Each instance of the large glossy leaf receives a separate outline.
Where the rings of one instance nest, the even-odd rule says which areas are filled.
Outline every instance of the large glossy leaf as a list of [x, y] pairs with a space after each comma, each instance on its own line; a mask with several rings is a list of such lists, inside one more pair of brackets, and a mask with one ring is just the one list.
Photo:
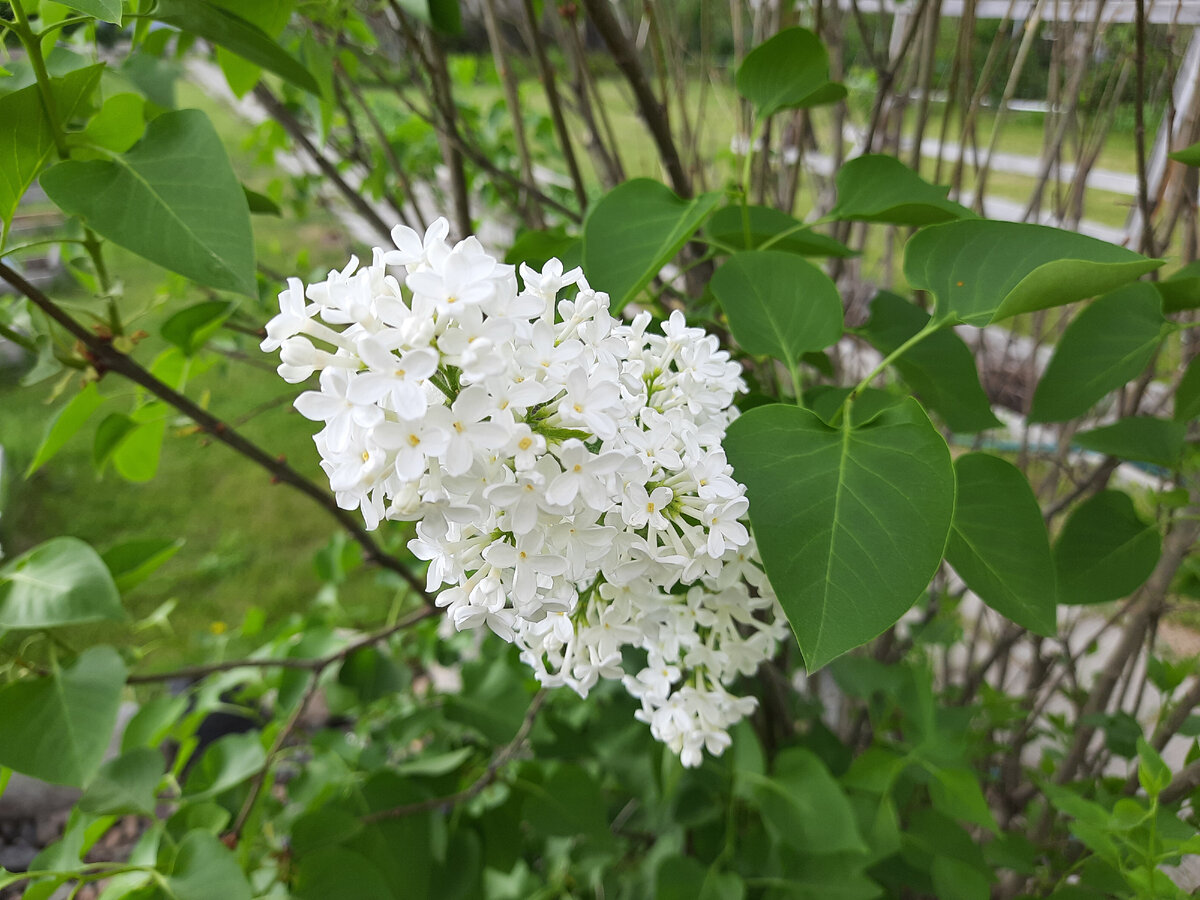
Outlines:
[[898, 160], [887, 155], [871, 154], [847, 161], [836, 174], [837, 201], [826, 218], [918, 226], [976, 217], [971, 210], [947, 199], [949, 188], [930, 184]]
[[641, 178], [625, 182], [608, 193], [591, 208], [583, 228], [583, 266], [592, 287], [609, 293], [613, 310], [619, 310], [651, 281], [676, 255], [697, 230], [720, 199], [717, 193], [704, 194], [691, 200], [683, 200], [662, 184], [651, 179]]
[[1031, 421], [1052, 422], [1066, 421], [1082, 415], [1104, 396], [1141, 374], [1170, 328], [1161, 311], [1162, 298], [1150, 283], [1134, 283], [1099, 298], [1083, 310], [1070, 324], [1058, 342], [1055, 352], [1034, 394], [1030, 415]]
[[26, 479], [53, 457], [104, 402], [105, 398], [101, 396], [94, 382], [90, 382], [57, 413], [47, 426], [46, 433], [25, 474]]
[[0, 627], [19, 629], [44, 628], [106, 620], [122, 621], [125, 617], [117, 589], [107, 568], [97, 553], [86, 543], [74, 537], [57, 537], [45, 542], [0, 567]]
[[[31, 85], [0, 97], [0, 247], [4, 240], [20, 200], [54, 152], [54, 133], [45, 114], [37, 85]], [[103, 65], [82, 68], [51, 80], [57, 114], [64, 120], [70, 119], [84, 107], [99, 81]]]
[[145, 137], [129, 152], [104, 161], [66, 161], [44, 172], [40, 181], [51, 199], [69, 213], [78, 215], [104, 237], [154, 262], [205, 285], [256, 296], [253, 236], [245, 197], [220, 140], [207, 116], [196, 109], [163, 113], [149, 124]]
[[733, 336], [748, 353], [774, 356], [794, 368], [804, 353], [824, 349], [840, 340], [843, 327], [843, 310], [840, 297], [833, 282], [815, 266], [795, 254], [770, 250], [738, 252], [718, 269], [711, 280], [711, 289], [727, 316]]
[[1084, 448], [1123, 459], [1146, 462], [1169, 468], [1177, 467], [1181, 461], [1186, 434], [1186, 425], [1182, 422], [1144, 416], [1123, 418], [1110, 425], [1077, 434], [1074, 441]]
[[[803, 226], [800, 221], [780, 210], [763, 206], [750, 206], [744, 210], [739, 204], [718, 209], [705, 224], [705, 231], [713, 240], [737, 250], [756, 249], [770, 241], [770, 249], [810, 256], [846, 258], [858, 255], [841, 242]], [[749, 243], [746, 238], [747, 223], [750, 231]]]
[[751, 519], [765, 567], [800, 645], [807, 666], [811, 671], [879, 634], [897, 620], [917, 599], [940, 563], [950, 527], [954, 503], [954, 479], [949, 449], [918, 403], [911, 398], [852, 428], [846, 415], [838, 428], [826, 425], [813, 411], [777, 404], [750, 409], [730, 425], [725, 446], [738, 478], [747, 485]]
[[979, 326], [1021, 313], [1062, 305], [1111, 291], [1162, 265], [1133, 252], [1086, 236], [1045, 226], [975, 219], [950, 222], [921, 229], [905, 246], [904, 273], [911, 287], [930, 291], [937, 300], [937, 317]]
[[262, 29], [236, 14], [202, 0], [159, 0], [151, 14], [156, 19], [239, 55], [249, 62], [275, 73], [298, 87], [315, 94], [319, 94], [319, 88], [314, 78], [300, 62], [286, 52]]
[[[981, 385], [974, 358], [969, 348], [951, 328], [943, 328], [911, 347], [893, 363], [906, 382], [927, 407], [936, 411], [949, 428], [956, 432], [969, 434], [1000, 426], [1000, 422], [992, 412], [989, 401]], [[930, 317], [924, 310], [891, 292], [880, 292], [871, 303], [871, 318], [859, 331], [877, 350], [886, 355], [924, 328]]]
[[122, 20], [122, 0], [56, 0], [61, 4], [77, 11], [93, 16], [102, 21], [120, 25]]
[[1150, 576], [1161, 554], [1161, 538], [1156, 528], [1139, 517], [1130, 496], [1118, 490], [1100, 492], [1077, 506], [1068, 518], [1054, 546], [1059, 601], [1065, 604], [1091, 604], [1112, 601], [1128, 596]]
[[824, 46], [814, 33], [801, 27], [784, 29], [749, 52], [736, 73], [736, 86], [739, 93], [752, 103], [758, 116], [765, 118], [781, 109], [808, 107], [836, 102], [846, 96], [846, 90], [842, 85], [830, 82], [828, 55]]
[[103, 764], [79, 801], [79, 809], [92, 815], [154, 815], [156, 802], [156, 790], [166, 768], [163, 755], [159, 750], [148, 747], [139, 747], [124, 753]]
[[993, 609], [1020, 625], [1042, 635], [1051, 636], [1056, 632], [1056, 578], [1049, 540], [1038, 503], [1026, 477], [1008, 461], [983, 453], [968, 453], [956, 459], [954, 465], [957, 484], [957, 498], [946, 558], [972, 590]]
[[116, 722], [126, 671], [117, 652], [110, 647], [102, 646], [88, 649], [67, 669], [56, 668], [47, 676], [15, 682], [0, 689], [0, 762], [16, 771], [54, 783], [82, 787], [99, 767]]

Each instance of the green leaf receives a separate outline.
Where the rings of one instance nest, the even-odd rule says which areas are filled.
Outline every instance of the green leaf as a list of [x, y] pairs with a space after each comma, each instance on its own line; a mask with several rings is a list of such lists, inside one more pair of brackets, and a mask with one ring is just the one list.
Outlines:
[[983, 453], [970, 453], [956, 458], [954, 465], [957, 483], [957, 497], [950, 539], [946, 549], [946, 559], [975, 593], [988, 605], [1018, 624], [1046, 637], [1056, 633], [1056, 575], [1048, 537], [1039, 505], [1026, 476], [1008, 461]]
[[991, 893], [990, 885], [992, 880], [987, 872], [964, 861], [948, 856], [939, 855], [934, 857], [930, 870], [934, 887], [934, 895], [941, 900], [989, 900]]
[[1181, 461], [1186, 435], [1186, 423], [1146, 416], [1123, 418], [1110, 425], [1077, 434], [1074, 440], [1080, 447], [1123, 459], [1141, 461], [1169, 468], [1177, 467]]
[[121, 750], [124, 754], [138, 747], [157, 748], [187, 712], [188, 698], [184, 696], [161, 695], [145, 703], [134, 715], [127, 725], [122, 736]]
[[104, 397], [100, 394], [94, 382], [89, 382], [83, 389], [55, 414], [48, 424], [45, 435], [25, 473], [26, 479], [57, 454], [66, 443], [105, 401]]
[[400, 666], [389, 656], [374, 647], [364, 647], [347, 657], [338, 672], [338, 683], [355, 690], [362, 702], [366, 703], [395, 694], [407, 687], [411, 680], [408, 670]]
[[269, 215], [278, 217], [282, 217], [282, 208], [268, 196], [243, 185], [243, 192], [246, 198], [248, 208], [251, 214]]
[[163, 776], [165, 761], [161, 752], [149, 747], [140, 747], [127, 752], [103, 764], [78, 802], [78, 806], [83, 812], [95, 815], [139, 815], [154, 816], [157, 788]]
[[644, 177], [625, 182], [613, 189], [592, 206], [583, 227], [583, 266], [592, 287], [610, 293], [612, 309], [615, 313], [640, 292], [679, 252], [700, 226], [720, 199], [718, 193], [707, 193], [690, 200], [683, 200], [661, 183]]
[[832, 281], [815, 266], [795, 254], [770, 250], [738, 252], [718, 269], [711, 280], [711, 289], [728, 317], [733, 336], [749, 354], [774, 356], [794, 368], [804, 353], [823, 349], [837, 342], [842, 335], [843, 311], [841, 299]]
[[294, 85], [316, 95], [320, 93], [319, 86], [304, 65], [286, 52], [263, 30], [240, 16], [202, 0], [159, 0], [151, 14], [156, 19], [232, 52], [252, 63], [278, 75]]
[[[926, 406], [937, 412], [949, 428], [957, 433], [970, 434], [1002, 425], [991, 411], [990, 403], [981, 385], [973, 354], [953, 329], [943, 328], [911, 347], [893, 363], [907, 384]], [[917, 306], [890, 292], [880, 292], [871, 303], [871, 318], [859, 331], [883, 355], [889, 354], [927, 325], [930, 316]]]
[[[165, 437], [167, 422], [165, 414], [160, 414], [157, 418], [146, 421], [138, 421], [135, 428], [126, 435], [113, 450], [112, 461], [115, 469], [125, 480], [136, 483], [143, 483], [152, 479], [157, 471], [163, 441]], [[140, 412], [153, 409], [145, 406]]]
[[126, 619], [118, 591], [103, 561], [89, 545], [74, 537], [58, 537], [45, 542], [0, 567], [0, 627], [19, 629], [47, 628], [106, 620], [121, 621]]
[[461, 13], [458, 0], [398, 0], [400, 6], [417, 19], [445, 34], [457, 35], [462, 32]]
[[574, 836], [580, 834], [602, 839], [608, 837], [608, 823], [604, 798], [598, 785], [584, 769], [573, 765], [562, 765], [542, 784], [522, 783], [530, 794], [524, 809], [525, 822], [538, 833], [547, 836]]
[[1200, 166], [1200, 141], [1185, 148], [1168, 153], [1169, 158], [1190, 166]]
[[194, 355], [220, 327], [236, 309], [236, 303], [217, 300], [202, 302], [176, 312], [164, 323], [161, 329], [162, 336], [171, 343], [177, 346], [188, 356]]
[[457, 749], [441, 753], [420, 755], [412, 759], [401, 762], [395, 765], [392, 770], [402, 776], [436, 777], [453, 772], [474, 755], [474, 750], [470, 747], [462, 747]]
[[1182, 267], [1167, 278], [1153, 283], [1155, 287], [1163, 297], [1163, 309], [1165, 313], [1173, 313], [1200, 308], [1200, 261], [1195, 261]]
[[581, 264], [582, 244], [580, 237], [568, 235], [562, 226], [547, 230], [525, 230], [519, 233], [505, 257], [505, 263], [512, 265], [527, 264], [536, 271], [540, 270], [550, 258], [558, 258], [563, 264], [565, 270]]
[[111, 96], [106, 100], [98, 113], [88, 123], [82, 135], [88, 141], [115, 153], [122, 153], [130, 149], [144, 134], [146, 127], [144, 110], [146, 101], [139, 93], [120, 93]]
[[1138, 779], [1141, 786], [1151, 798], [1155, 798], [1171, 783], [1172, 774], [1170, 769], [1156, 750], [1148, 744], [1144, 738], [1139, 736], [1137, 740], [1137, 753], [1139, 761], [1138, 770]]
[[105, 417], [97, 428], [94, 438], [93, 447], [93, 464], [97, 471], [102, 471], [105, 466], [124, 439], [137, 428], [137, 423], [130, 417], [122, 413], [114, 412]]
[[1029, 419], [1036, 422], [1061, 422], [1081, 416], [1103, 397], [1139, 375], [1150, 362], [1170, 327], [1161, 312], [1162, 298], [1151, 284], [1143, 282], [1128, 285], [1098, 299], [1086, 307], [1070, 324], [1058, 342], [1053, 356], [1035, 391]]
[[934, 809], [945, 815], [986, 829], [994, 834], [998, 833], [998, 826], [981, 789], [978, 776], [969, 768], [939, 768], [933, 774], [929, 787]]
[[146, 135], [131, 151], [107, 161], [65, 161], [44, 172], [40, 180], [49, 197], [68, 213], [82, 217], [97, 232], [123, 247], [203, 285], [256, 296], [254, 245], [246, 199], [220, 140], [207, 116], [196, 109], [163, 113], [149, 124]]
[[0, 731], [0, 764], [22, 773], [54, 783], [82, 787], [99, 767], [116, 722], [126, 671], [116, 651], [109, 646], [88, 648], [68, 669], [55, 667], [49, 676], [14, 682], [0, 689], [0, 722], [6, 723]]
[[836, 174], [837, 202], [825, 218], [917, 226], [935, 224], [952, 220], [977, 218], [971, 210], [947, 199], [949, 188], [930, 184], [898, 160], [887, 155], [871, 154], [847, 161]]
[[[21, 199], [55, 150], [54, 133], [46, 117], [37, 85], [31, 85], [0, 97], [0, 247], [4, 242], [11, 222]], [[51, 83], [57, 114], [65, 121], [74, 117], [85, 105], [99, 81], [104, 65], [93, 65], [73, 71], [60, 78], [52, 78]]]
[[810, 751], [800, 748], [788, 748], [780, 753], [776, 761], [776, 770], [772, 777], [746, 775], [753, 785], [764, 822], [777, 840], [803, 852], [817, 854], [835, 853], [844, 851], [865, 853], [868, 849], [858, 831], [854, 812], [844, 792], [819, 758]]
[[1162, 265], [1162, 261], [1148, 259], [1132, 251], [1078, 234], [1044, 226], [975, 219], [951, 222], [924, 228], [911, 238], [905, 248], [904, 273], [912, 288], [931, 291], [937, 300], [937, 318], [980, 326], [1021, 313], [1062, 305], [1108, 292]]
[[184, 786], [184, 795], [190, 801], [213, 797], [254, 776], [266, 763], [266, 755], [257, 732], [227, 735], [213, 742], [190, 773]]
[[[293, 0], [215, 0], [215, 5], [242, 18], [247, 22], [260, 29], [270, 38], [277, 39], [287, 24], [295, 5]], [[217, 60], [233, 93], [240, 98], [253, 89], [262, 76], [262, 68], [220, 46], [217, 51]]]
[[356, 900], [392, 900], [395, 896], [389, 888], [382, 872], [369, 858], [353, 850], [338, 846], [331, 846], [318, 849], [300, 856], [295, 873], [294, 896], [303, 900], [321, 900], [344, 895], [350, 887]]
[[801, 27], [793, 27], [781, 31], [749, 52], [736, 73], [736, 87], [739, 94], [751, 102], [759, 118], [766, 118], [782, 108], [803, 108], [836, 102], [847, 95], [843, 85], [830, 82], [828, 54], [823, 44], [813, 32]]
[[56, 0], [61, 4], [82, 13], [93, 16], [102, 21], [118, 25], [122, 25], [122, 0]]
[[152, 538], [128, 541], [114, 546], [100, 555], [119, 591], [126, 592], [144, 581], [171, 558], [183, 545], [183, 539]]
[[156, 900], [251, 900], [253, 893], [234, 855], [215, 836], [203, 831], [191, 831], [184, 837], [169, 866], [165, 870], [166, 884], [149, 895]]
[[1175, 420], [1185, 422], [1200, 416], [1200, 356], [1196, 356], [1188, 363], [1175, 394], [1173, 416]]
[[1090, 604], [1106, 602], [1128, 596], [1149, 578], [1161, 555], [1161, 538], [1156, 528], [1139, 517], [1129, 495], [1119, 491], [1109, 490], [1096, 494], [1077, 506], [1068, 517], [1054, 546], [1059, 602], [1066, 604]]
[[910, 398], [851, 428], [847, 415], [838, 428], [826, 425], [814, 412], [777, 403], [749, 410], [729, 426], [725, 447], [738, 479], [747, 485], [751, 519], [765, 567], [799, 643], [807, 667], [811, 671], [872, 638], [894, 623], [917, 599], [940, 564], [950, 528], [954, 502], [954, 479], [949, 449], [918, 403]]
[[[859, 255], [839, 241], [803, 226], [800, 221], [780, 210], [770, 207], [750, 205], [745, 211], [749, 219], [750, 241], [746, 241], [743, 208], [739, 205], [730, 205], [717, 210], [705, 224], [705, 233], [714, 240], [738, 250], [756, 249], [770, 240], [772, 249], [808, 256], [847, 258]], [[787, 237], [776, 238], [786, 231]]]

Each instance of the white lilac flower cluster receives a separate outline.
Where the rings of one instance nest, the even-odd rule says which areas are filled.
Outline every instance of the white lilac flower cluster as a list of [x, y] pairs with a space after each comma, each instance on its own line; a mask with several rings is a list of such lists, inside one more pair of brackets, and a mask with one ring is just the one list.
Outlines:
[[690, 767], [730, 745], [729, 728], [752, 711], [756, 701], [730, 693], [727, 686], [771, 656], [787, 629], [744, 523], [748, 504], [721, 447], [735, 393], [744, 390], [739, 367], [703, 329], [689, 328], [677, 311], [653, 334], [646, 312], [623, 324], [610, 315], [607, 295], [590, 289], [581, 271], [551, 260], [538, 272], [521, 265], [522, 290], [512, 266], [500, 264], [472, 236], [451, 247], [441, 218], [422, 236], [400, 225], [391, 233], [397, 249], [374, 250], [372, 264], [360, 267], [357, 259], [308, 288], [291, 278], [261, 348], [280, 351], [282, 378], [300, 383], [319, 371], [319, 390], [301, 393], [295, 407], [325, 426], [314, 438], [340, 507], [360, 510], [369, 529], [385, 518], [417, 522], [411, 552], [429, 562], [428, 584], [458, 630], [485, 626], [517, 646], [544, 686], [567, 685], [583, 696], [602, 678], [618, 680], [643, 705], [637, 716]]

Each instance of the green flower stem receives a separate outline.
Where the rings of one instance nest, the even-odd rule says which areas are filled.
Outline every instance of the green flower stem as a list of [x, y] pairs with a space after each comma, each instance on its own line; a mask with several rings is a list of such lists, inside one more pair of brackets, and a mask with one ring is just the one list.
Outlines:
[[762, 250], [766, 250], [773, 246], [777, 243], [801, 231], [808, 229], [810, 226], [804, 223], [798, 223], [798, 224], [775, 234], [761, 244], [755, 249]]
[[750, 250], [752, 237], [749, 213], [750, 191], [750, 183], [752, 175], [752, 166], [755, 138], [759, 124], [756, 117], [753, 121], [748, 133], [748, 141], [745, 151], [742, 170], [741, 181], [742, 191], [741, 206], [745, 248]]
[[849, 396], [848, 400], [856, 399], [861, 392], [866, 388], [873, 379], [911, 348], [939, 330], [946, 323], [931, 320], [919, 331], [882, 359], [879, 364], [856, 385]]

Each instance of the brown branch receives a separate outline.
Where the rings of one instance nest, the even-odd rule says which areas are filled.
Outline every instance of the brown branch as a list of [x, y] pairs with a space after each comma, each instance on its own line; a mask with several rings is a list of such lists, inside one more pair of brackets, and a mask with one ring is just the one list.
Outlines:
[[483, 774], [468, 787], [453, 794], [424, 800], [371, 813], [362, 817], [362, 821], [368, 824], [389, 819], [405, 817], [445, 807], [451, 807], [471, 799], [476, 796], [495, 781], [501, 769], [516, 756], [526, 741], [546, 697], [546, 689], [542, 688], [534, 697], [518, 730], [510, 742], [494, 755]]
[[1144, 107], [1145, 101], [1145, 29], [1146, 21], [1144, 0], [1136, 0], [1135, 55], [1135, 115], [1134, 138], [1136, 158], [1138, 202], [1141, 214], [1142, 233], [1140, 237], [1140, 252], [1153, 258], [1156, 252], [1151, 216], [1152, 211], [1148, 190], [1148, 182], [1146, 165]]
[[693, 194], [691, 182], [686, 173], [673, 138], [665, 109], [658, 101], [639, 61], [635, 47], [625, 33], [615, 15], [610, 0], [584, 0], [584, 5], [592, 22], [611, 53], [615, 63], [625, 77], [633, 92], [640, 114], [650, 131], [675, 193], [686, 200]]
[[83, 326], [68, 314], [47, 295], [5, 264], [0, 261], [0, 278], [8, 282], [71, 335], [86, 349], [90, 362], [101, 375], [109, 371], [118, 373], [142, 387], [195, 422], [202, 430], [267, 471], [275, 482], [285, 484], [314, 501], [362, 547], [365, 559], [399, 575], [428, 607], [434, 606], [433, 598], [426, 590], [421, 578], [399, 559], [384, 551], [357, 520], [348, 511], [341, 509], [331, 495], [288, 465], [282, 457], [274, 457], [223, 421], [164, 383], [135, 361]]
[[285, 105], [267, 86], [265, 82], [260, 81], [253, 91], [255, 97], [271, 116], [308, 155], [324, 175], [332, 182], [352, 208], [370, 224], [383, 237], [390, 235], [390, 227], [360, 193], [347, 183], [335, 165], [321, 153], [308, 137], [304, 127]]

